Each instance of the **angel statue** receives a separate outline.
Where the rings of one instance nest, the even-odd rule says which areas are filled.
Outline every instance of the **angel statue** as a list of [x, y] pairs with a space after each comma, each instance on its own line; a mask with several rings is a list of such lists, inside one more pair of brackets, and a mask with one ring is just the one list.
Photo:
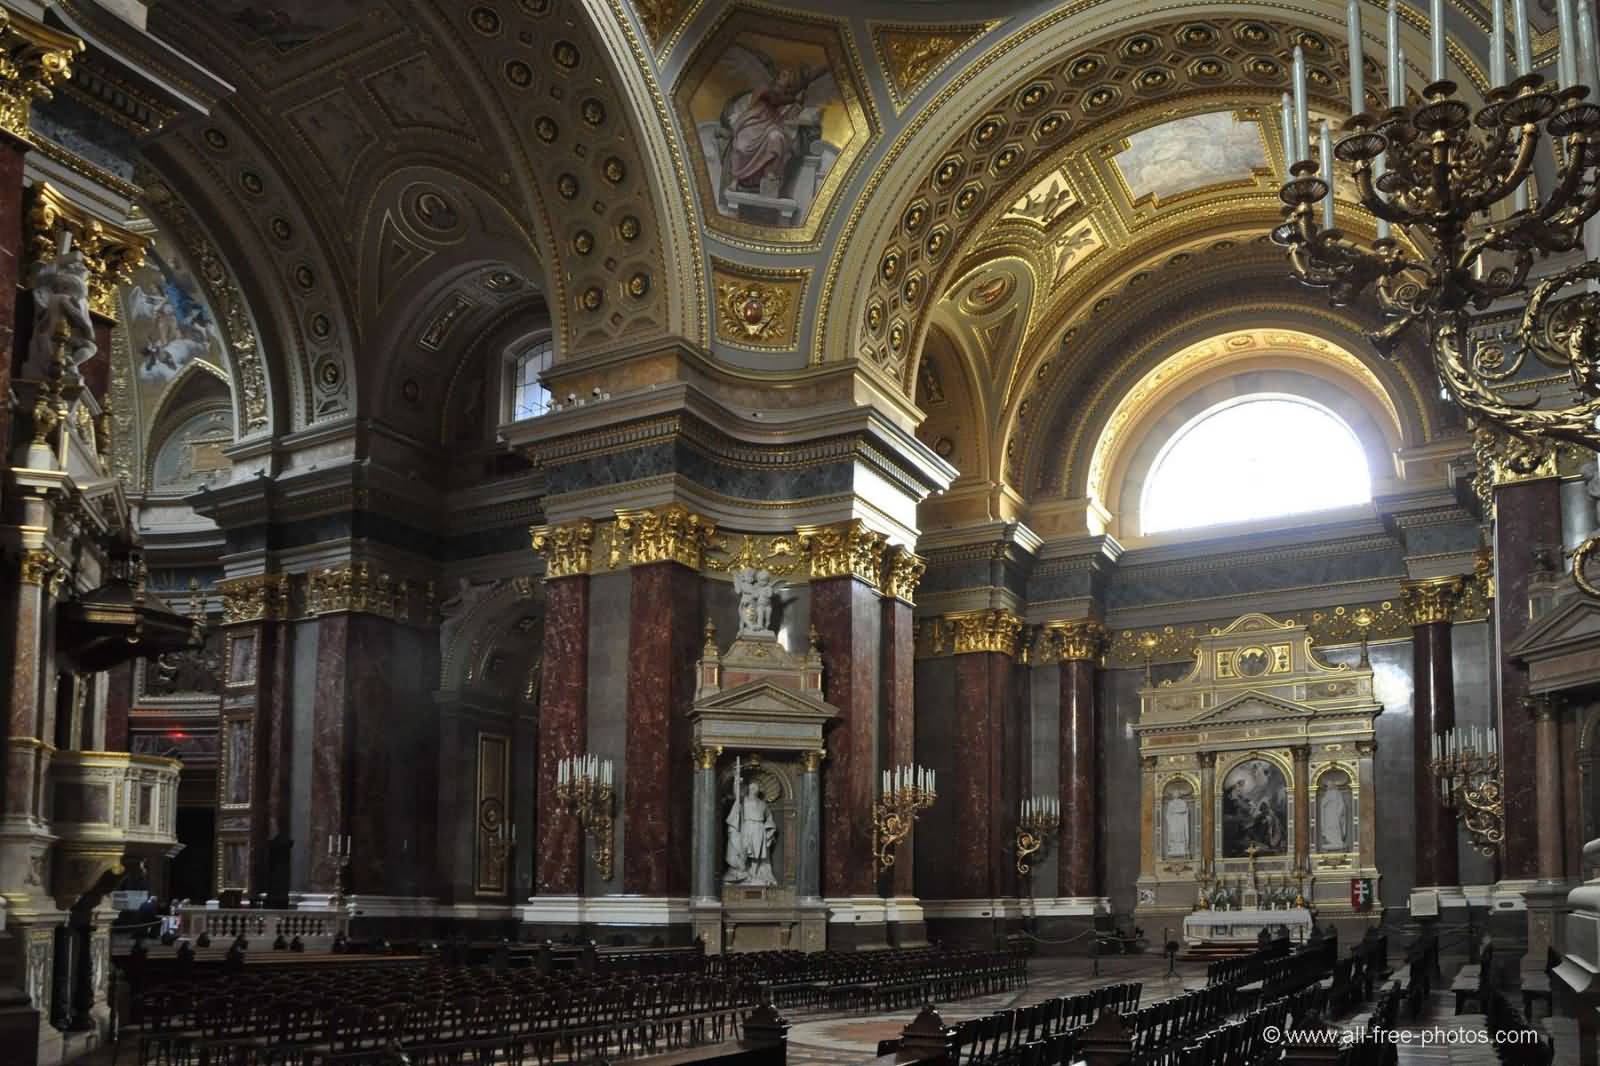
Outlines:
[[735, 571], [732, 575], [735, 589], [739, 596], [739, 623], [738, 636], [772, 637], [776, 635], [772, 627], [772, 600], [780, 586], [766, 569], [747, 568]]
[[795, 195], [796, 161], [810, 154], [813, 142], [820, 139], [821, 107], [841, 99], [829, 66], [782, 65], [763, 50], [738, 42], [724, 53], [718, 63], [748, 87], [735, 93], [722, 108], [718, 136], [721, 147], [722, 187], [767, 197], [800, 199], [809, 203], [813, 188], [803, 197]]
[[29, 353], [29, 372], [31, 376], [43, 376], [53, 361], [57, 331], [62, 323], [66, 323], [65, 357], [70, 367], [77, 368], [94, 356], [97, 350], [88, 305], [88, 269], [80, 252], [71, 246], [70, 233], [64, 233], [54, 262], [36, 264], [32, 273], [31, 284], [36, 310]]

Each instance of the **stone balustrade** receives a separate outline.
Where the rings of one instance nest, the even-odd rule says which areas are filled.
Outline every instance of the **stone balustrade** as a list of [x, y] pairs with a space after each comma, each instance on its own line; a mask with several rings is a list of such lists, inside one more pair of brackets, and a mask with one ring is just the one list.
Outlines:
[[251, 949], [266, 949], [280, 936], [287, 940], [299, 937], [309, 951], [324, 949], [338, 937], [348, 933], [349, 913], [343, 909], [210, 908], [195, 906], [178, 907], [180, 937], [194, 939], [207, 932], [216, 946], [221, 946], [241, 935], [252, 942]]

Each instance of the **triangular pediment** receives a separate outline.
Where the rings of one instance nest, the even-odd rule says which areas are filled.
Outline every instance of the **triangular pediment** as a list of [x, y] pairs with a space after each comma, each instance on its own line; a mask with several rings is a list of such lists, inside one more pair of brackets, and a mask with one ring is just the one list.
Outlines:
[[731, 717], [735, 716], [787, 718], [802, 717], [829, 719], [837, 716], [839, 710], [833, 705], [770, 681], [756, 680], [717, 693], [696, 702], [691, 712], [695, 716]]
[[1558, 654], [1566, 654], [1587, 648], [1600, 649], [1600, 602], [1584, 595], [1575, 595], [1569, 597], [1532, 625], [1508, 650], [1510, 657], [1524, 662]]
[[1192, 718], [1191, 722], [1251, 721], [1276, 720], [1287, 718], [1311, 718], [1316, 712], [1310, 707], [1257, 690], [1251, 689], [1230, 696], [1214, 707]]

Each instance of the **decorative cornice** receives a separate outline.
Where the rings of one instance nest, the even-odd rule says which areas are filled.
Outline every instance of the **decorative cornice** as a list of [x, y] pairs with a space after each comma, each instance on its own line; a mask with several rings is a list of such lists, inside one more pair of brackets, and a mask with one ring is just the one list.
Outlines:
[[885, 595], [915, 605], [914, 595], [917, 585], [926, 569], [926, 562], [908, 549], [897, 546], [886, 552], [881, 588]]
[[625, 546], [631, 566], [667, 561], [676, 562], [697, 571], [703, 567], [705, 552], [716, 532], [716, 522], [677, 504], [669, 504], [654, 509], [617, 511], [610, 552], [610, 566], [619, 566]]
[[1456, 605], [1464, 593], [1464, 580], [1461, 575], [1401, 581], [1401, 596], [1404, 613], [1410, 625], [1421, 626], [1439, 623], [1449, 623], [1453, 618]]
[[284, 619], [290, 615], [290, 580], [288, 574], [262, 574], [218, 581], [216, 588], [222, 599], [223, 624], [228, 625]]
[[1011, 611], [1001, 608], [946, 615], [944, 621], [953, 628], [953, 650], [956, 655], [981, 652], [995, 652], [1015, 657], [1018, 653], [1019, 637], [1023, 627], [1023, 620]]
[[882, 561], [886, 535], [868, 529], [860, 519], [852, 519], [845, 522], [821, 526], [801, 526], [796, 531], [802, 548], [808, 552], [810, 560], [810, 578], [817, 579], [851, 576], [879, 589], [882, 576]]
[[590, 574], [595, 527], [592, 521], [583, 519], [558, 526], [535, 526], [530, 529], [533, 550], [543, 555], [546, 561], [546, 578], [559, 578]]
[[36, 99], [50, 100], [54, 85], [72, 76], [72, 57], [86, 48], [78, 38], [58, 31], [8, 9], [0, 8], [0, 48], [4, 54], [0, 61], [0, 129], [23, 141], [31, 141], [30, 124], [32, 102]]

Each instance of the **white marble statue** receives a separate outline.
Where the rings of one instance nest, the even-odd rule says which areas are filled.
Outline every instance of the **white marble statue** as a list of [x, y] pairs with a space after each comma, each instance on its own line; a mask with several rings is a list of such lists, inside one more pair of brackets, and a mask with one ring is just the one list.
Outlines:
[[43, 376], [53, 360], [55, 334], [60, 323], [65, 322], [69, 330], [64, 351], [69, 365], [75, 369], [94, 356], [97, 350], [88, 305], [88, 269], [80, 253], [70, 247], [70, 236], [65, 235], [54, 262], [36, 264], [30, 279], [36, 308], [28, 359], [29, 376]]
[[735, 571], [732, 575], [735, 588], [739, 595], [739, 627], [737, 636], [772, 637], [776, 635], [772, 625], [772, 600], [779, 587], [770, 572], [764, 569], [747, 568]]
[[1348, 788], [1343, 782], [1331, 783], [1322, 785], [1319, 791], [1318, 829], [1319, 851], [1341, 852], [1349, 850], [1351, 834], [1350, 799]]
[[1165, 858], [1185, 858], [1191, 855], [1190, 836], [1190, 803], [1184, 795], [1175, 795], [1168, 798], [1164, 806]]
[[725, 820], [727, 828], [727, 843], [725, 854], [727, 868], [724, 878], [725, 882], [753, 886], [771, 886], [777, 884], [772, 867], [772, 849], [776, 832], [776, 823], [770, 806], [763, 796], [758, 782], [752, 779], [744, 787], [743, 794], [736, 798]]

